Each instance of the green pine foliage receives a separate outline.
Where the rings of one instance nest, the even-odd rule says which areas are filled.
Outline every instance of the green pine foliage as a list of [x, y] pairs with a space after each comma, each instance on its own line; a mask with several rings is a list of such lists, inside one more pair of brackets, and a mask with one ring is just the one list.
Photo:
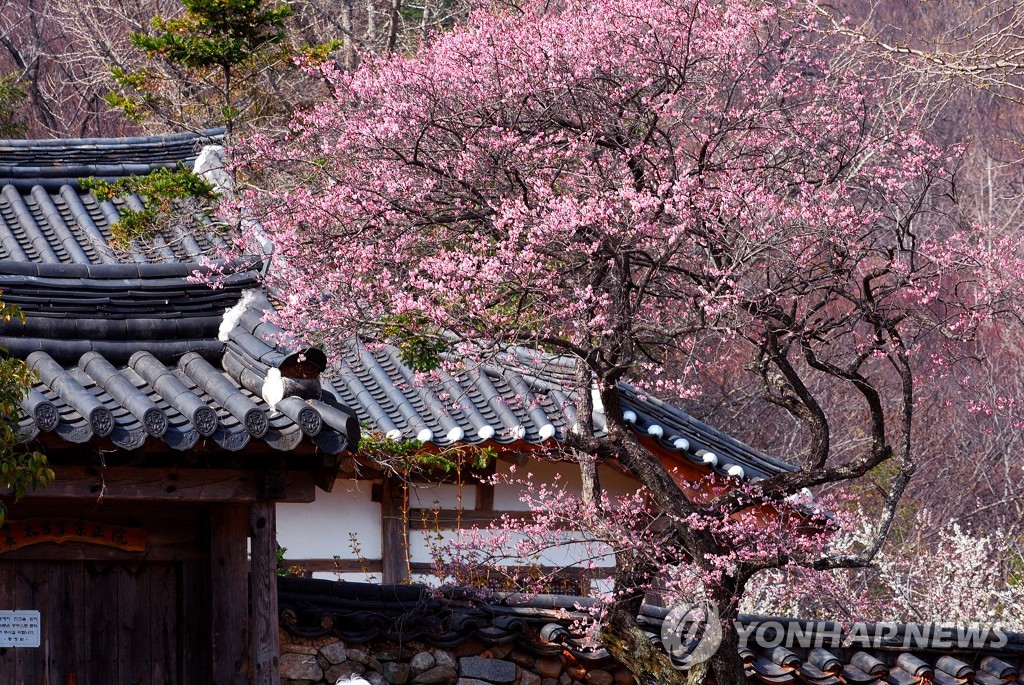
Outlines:
[[294, 105], [291, 97], [317, 90], [304, 87], [301, 82], [308, 79], [297, 63], [322, 63], [337, 44], [298, 47], [289, 37], [286, 25], [293, 12], [287, 4], [257, 0], [182, 0], [182, 12], [174, 16], [158, 15], [152, 18], [150, 32], [132, 34], [131, 42], [146, 57], [139, 68], [112, 67], [109, 72], [117, 88], [106, 96], [107, 103], [138, 123], [154, 118], [175, 129], [193, 129], [225, 125], [229, 136], [240, 124], [273, 118], [284, 120]]
[[20, 138], [24, 136], [27, 127], [19, 119], [20, 113], [28, 95], [25, 89], [18, 83], [16, 74], [0, 75], [0, 137], [7, 138]]
[[[151, 32], [131, 34], [131, 43], [143, 53], [140, 68], [111, 67], [110, 72], [117, 89], [106, 96], [107, 102], [137, 123], [154, 119], [175, 130], [226, 127], [228, 142], [241, 125], [254, 127], [274, 118], [285, 121], [295, 103], [287, 94], [316, 92], [301, 82], [309, 79], [297, 64], [320, 64], [337, 47], [336, 43], [299, 47], [289, 39], [285, 24], [294, 13], [287, 4], [264, 0], [182, 0], [181, 12], [171, 16], [156, 15], [151, 21]], [[185, 168], [174, 170], [159, 170], [147, 176], [124, 178], [113, 184], [91, 179], [83, 179], [83, 185], [103, 200], [137, 193], [147, 201], [144, 210], [120, 209], [121, 217], [113, 229], [112, 247], [120, 250], [145, 249], [145, 242], [173, 224], [194, 230], [199, 223], [203, 232], [220, 228], [207, 221], [216, 193], [213, 187]]]
[[286, 5], [264, 7], [262, 0], [182, 0], [187, 12], [179, 18], [168, 19], [158, 15], [152, 19], [154, 35], [136, 34], [132, 35], [132, 43], [147, 52], [148, 57], [158, 57], [196, 70], [216, 66], [226, 69], [242, 64], [252, 56], [282, 42], [285, 36], [284, 28], [285, 20], [293, 14]]
[[145, 199], [143, 210], [134, 210], [128, 207], [121, 207], [119, 220], [111, 226], [112, 238], [111, 244], [115, 249], [126, 250], [130, 248], [133, 241], [139, 239], [144, 241], [166, 228], [171, 222], [195, 220], [195, 215], [207, 212], [211, 202], [217, 198], [215, 187], [184, 166], [177, 169], [159, 169], [147, 175], [123, 177], [113, 182], [92, 178], [79, 180], [85, 190], [92, 191], [98, 200], [107, 201], [130, 195], [140, 195]]

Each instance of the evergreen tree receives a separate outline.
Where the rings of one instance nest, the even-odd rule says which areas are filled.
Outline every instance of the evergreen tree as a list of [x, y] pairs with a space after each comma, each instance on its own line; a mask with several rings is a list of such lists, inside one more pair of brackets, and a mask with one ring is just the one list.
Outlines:
[[111, 73], [119, 89], [107, 95], [107, 101], [137, 122], [154, 115], [175, 129], [225, 126], [229, 138], [241, 122], [288, 114], [292, 103], [282, 92], [282, 78], [302, 77], [296, 63], [300, 59], [323, 60], [334, 45], [300, 48], [287, 38], [285, 23], [293, 13], [287, 5], [269, 4], [261, 0], [183, 0], [183, 12], [176, 17], [156, 16], [151, 20], [151, 33], [132, 33], [131, 43], [148, 57], [148, 66], [135, 70], [112, 66]]
[[19, 116], [28, 94], [17, 82], [15, 73], [0, 77], [0, 137], [7, 138], [19, 138], [24, 135], [26, 127], [20, 120]]

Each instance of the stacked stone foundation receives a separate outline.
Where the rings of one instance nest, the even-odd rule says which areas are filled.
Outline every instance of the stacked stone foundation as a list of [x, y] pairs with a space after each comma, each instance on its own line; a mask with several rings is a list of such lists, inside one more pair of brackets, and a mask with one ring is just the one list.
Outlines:
[[471, 639], [453, 648], [444, 649], [417, 642], [397, 643], [384, 641], [365, 644], [348, 644], [334, 636], [303, 638], [281, 631], [281, 682], [290, 685], [333, 685], [339, 680], [359, 675], [373, 685], [636, 685], [628, 669], [608, 659], [595, 663], [583, 662], [566, 653], [534, 654], [512, 643], [488, 646]]

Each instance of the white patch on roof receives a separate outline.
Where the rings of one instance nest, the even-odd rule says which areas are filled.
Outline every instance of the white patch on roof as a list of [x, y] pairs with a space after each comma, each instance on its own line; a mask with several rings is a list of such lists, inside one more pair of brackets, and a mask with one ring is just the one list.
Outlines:
[[740, 479], [744, 478], [745, 472], [742, 466], [734, 464], [728, 466], [727, 470], [727, 474]]
[[262, 387], [261, 396], [267, 404], [272, 412], [276, 411], [276, 405], [284, 398], [284, 387], [280, 370], [272, 367], [268, 369], [265, 381]]
[[218, 341], [225, 343], [229, 341], [230, 332], [235, 328], [247, 308], [260, 291], [256, 288], [244, 290], [241, 299], [233, 306], [225, 310], [218, 332]]
[[234, 183], [232, 178], [226, 170], [223, 162], [224, 152], [223, 146], [217, 145], [207, 145], [202, 148], [193, 166], [193, 172], [212, 185], [219, 194], [230, 196], [234, 188]]

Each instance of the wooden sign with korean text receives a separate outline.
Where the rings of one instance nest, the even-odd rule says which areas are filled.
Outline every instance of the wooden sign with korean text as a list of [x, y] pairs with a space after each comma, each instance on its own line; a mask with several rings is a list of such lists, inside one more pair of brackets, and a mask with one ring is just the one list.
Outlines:
[[60, 544], [71, 542], [85, 543], [115, 548], [126, 551], [138, 552], [145, 551], [146, 535], [143, 529], [107, 523], [92, 522], [83, 519], [60, 517], [42, 517], [22, 520], [7, 520], [0, 528], [0, 553], [11, 551], [32, 545], [47, 542]]

